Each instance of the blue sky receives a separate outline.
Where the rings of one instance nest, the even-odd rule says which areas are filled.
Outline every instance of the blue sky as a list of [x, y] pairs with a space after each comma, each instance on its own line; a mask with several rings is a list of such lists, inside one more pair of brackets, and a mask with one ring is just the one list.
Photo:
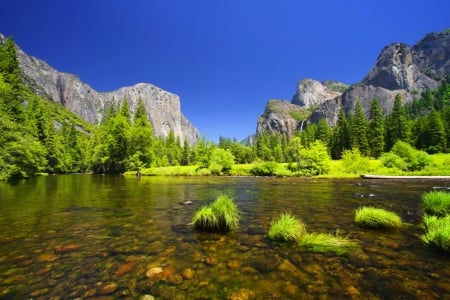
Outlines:
[[391, 42], [402, 42], [412, 45], [424, 37], [426, 33], [445, 30], [450, 27], [450, 0], [406, 1], [385, 0], [365, 1], [235, 0], [141, 0], [116, 1], [92, 0], [15, 0], [2, 2], [0, 14], [0, 33], [13, 38], [25, 52], [44, 60], [58, 70], [75, 74], [98, 91], [109, 91], [141, 82], [149, 82], [180, 96], [182, 112], [208, 140], [216, 141], [223, 136], [240, 140], [255, 132], [258, 116], [262, 114], [269, 98], [291, 100], [299, 79], [336, 80], [351, 84], [360, 81], [369, 71], [383, 47]]

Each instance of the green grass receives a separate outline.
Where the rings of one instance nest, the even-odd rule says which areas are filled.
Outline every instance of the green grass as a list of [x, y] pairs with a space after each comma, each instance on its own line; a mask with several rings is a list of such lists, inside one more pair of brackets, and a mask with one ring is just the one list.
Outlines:
[[[389, 168], [383, 165], [380, 159], [369, 159], [367, 165], [366, 169], [358, 171], [370, 174], [387, 175], [427, 175], [431, 176], [446, 175], [450, 174], [450, 154], [435, 154], [430, 155], [431, 161], [425, 168], [419, 171], [413, 171], [409, 172], [403, 171], [397, 168]], [[228, 175], [237, 176], [278, 176], [282, 177], [299, 176], [303, 175], [302, 171], [290, 171], [288, 167], [290, 163], [272, 163], [255, 161], [254, 163], [248, 164], [234, 164]], [[206, 168], [201, 168], [197, 165], [181, 166], [159, 167], [145, 168], [141, 170], [141, 175], [156, 176], [206, 176], [211, 175], [211, 171]], [[330, 170], [327, 174], [323, 174], [313, 177], [320, 178], [359, 178], [361, 174], [352, 170], [350, 171], [346, 170], [343, 160], [330, 160]], [[125, 175], [135, 175], [135, 171], [128, 171]]]
[[225, 195], [220, 195], [216, 200], [211, 207], [213, 212], [216, 216], [218, 220], [218, 226], [219, 230], [224, 231], [228, 231], [233, 229], [237, 227], [239, 222], [239, 213], [236, 204], [232, 200], [232, 199]]
[[388, 211], [383, 209], [371, 207], [361, 207], [355, 211], [355, 222], [358, 226], [370, 228], [378, 228], [387, 229], [398, 228], [402, 226], [402, 222], [399, 216], [393, 212]]
[[298, 219], [286, 213], [282, 213], [277, 220], [272, 222], [268, 232], [268, 237], [272, 240], [285, 242], [283, 241], [298, 241], [302, 236], [306, 234], [306, 226]]
[[352, 241], [345, 237], [340, 237], [337, 230], [336, 234], [314, 233], [307, 234], [302, 237], [298, 242], [299, 250], [304, 250], [323, 253], [324, 252], [333, 252], [339, 255], [341, 255], [349, 251], [357, 248], [358, 246], [356, 242]]
[[217, 230], [218, 224], [218, 220], [212, 209], [212, 207], [208, 206], [203, 206], [195, 213], [193, 218], [192, 221], [196, 228], [198, 228], [202, 229], [206, 231], [213, 231]]
[[229, 231], [234, 229], [238, 226], [240, 217], [239, 216], [239, 212], [235, 204], [232, 199], [225, 195], [221, 195], [210, 205], [201, 207], [200, 209], [196, 211], [192, 219], [192, 222], [196, 228], [201, 230], [213, 232], [224, 232]]
[[420, 237], [425, 244], [434, 246], [446, 252], [450, 252], [450, 214], [443, 217], [432, 216], [430, 215], [425, 215], [424, 219], [424, 223], [426, 231], [425, 234]]
[[423, 200], [424, 211], [428, 214], [433, 215], [443, 216], [450, 213], [450, 193], [442, 191], [430, 191], [432, 192], [425, 193], [422, 198]]

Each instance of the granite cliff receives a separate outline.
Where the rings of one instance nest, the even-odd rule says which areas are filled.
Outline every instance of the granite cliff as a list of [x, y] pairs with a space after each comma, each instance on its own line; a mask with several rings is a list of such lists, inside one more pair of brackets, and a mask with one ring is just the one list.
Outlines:
[[[75, 75], [57, 71], [44, 61], [28, 55], [17, 46], [17, 56], [26, 78], [26, 83], [32, 87], [36, 93], [42, 97], [59, 103], [92, 124], [98, 123], [102, 118], [103, 111], [111, 101], [121, 103], [126, 98], [130, 105], [130, 109], [133, 114], [139, 96], [144, 101], [147, 111], [148, 119], [152, 122], [155, 135], [165, 137], [172, 130], [182, 143], [187, 140], [189, 144], [195, 144], [200, 136], [198, 131], [182, 113], [180, 105], [180, 97], [149, 83], [140, 83], [127, 87], [123, 87], [111, 92], [98, 92], [82, 81]], [[0, 34], [0, 44], [6, 38]]]
[[[383, 48], [374, 65], [365, 78], [360, 82], [349, 86], [336, 82], [320, 82], [310, 79], [300, 80], [296, 92], [290, 103], [311, 111], [306, 120], [297, 120], [297, 124], [291, 124], [290, 128], [298, 129], [306, 123], [315, 123], [324, 117], [331, 126], [336, 124], [338, 113], [342, 107], [347, 114], [352, 111], [358, 98], [366, 112], [369, 110], [371, 100], [375, 98], [379, 100], [384, 114], [388, 114], [392, 109], [396, 94], [400, 94], [405, 102], [413, 101], [414, 96], [428, 89], [436, 89], [450, 74], [450, 31], [442, 32], [428, 34], [413, 46], [402, 43], [394, 43]], [[274, 131], [277, 127], [269, 124], [278, 124], [286, 121], [282, 118], [272, 118], [271, 108], [278, 106], [269, 102], [262, 116], [258, 117], [257, 134], [267, 131]], [[284, 106], [286, 110], [282, 112], [278, 111], [276, 116], [289, 115], [289, 110], [294, 108], [291, 106]], [[260, 124], [267, 124], [265, 127]]]

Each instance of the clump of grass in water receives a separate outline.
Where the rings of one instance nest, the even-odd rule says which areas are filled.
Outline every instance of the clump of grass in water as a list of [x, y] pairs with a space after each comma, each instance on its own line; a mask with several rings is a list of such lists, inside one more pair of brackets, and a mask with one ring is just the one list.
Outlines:
[[339, 236], [339, 230], [336, 230], [336, 234], [316, 233], [312, 233], [304, 235], [299, 241], [298, 244], [300, 250], [307, 250], [315, 252], [333, 252], [339, 255], [341, 255], [349, 251], [357, 248], [357, 243], [348, 239], [349, 238]]
[[430, 191], [432, 192], [425, 193], [422, 198], [423, 200], [424, 211], [428, 214], [433, 215], [443, 216], [450, 213], [450, 193], [442, 191]]
[[282, 242], [287, 241], [298, 241], [302, 236], [306, 234], [306, 226], [298, 219], [286, 213], [282, 213], [277, 221], [272, 221], [271, 225], [269, 229], [268, 236], [271, 240], [282, 241]]
[[420, 236], [423, 242], [428, 245], [432, 245], [438, 248], [447, 252], [450, 252], [450, 214], [440, 218], [436, 216], [425, 215], [424, 219], [424, 223], [426, 231], [424, 235]]
[[232, 199], [225, 195], [220, 195], [211, 205], [202, 207], [195, 213], [193, 217], [192, 222], [196, 228], [207, 231], [216, 232], [222, 232], [229, 231], [234, 229], [238, 226], [239, 220], [239, 212], [235, 204]]
[[402, 226], [402, 222], [399, 216], [393, 212], [388, 211], [383, 209], [371, 207], [361, 207], [355, 211], [355, 223], [359, 226], [363, 227], [376, 228], [383, 228], [385, 229], [398, 228]]

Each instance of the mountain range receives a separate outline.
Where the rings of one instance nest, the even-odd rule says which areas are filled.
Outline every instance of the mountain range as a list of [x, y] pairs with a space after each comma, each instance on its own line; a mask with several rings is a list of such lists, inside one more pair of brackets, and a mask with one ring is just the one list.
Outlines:
[[[309, 124], [324, 118], [331, 127], [336, 124], [338, 113], [342, 109], [347, 113], [351, 112], [359, 99], [366, 113], [369, 109], [371, 100], [375, 98], [379, 100], [384, 114], [388, 114], [392, 109], [395, 96], [400, 94], [405, 102], [410, 102], [423, 91], [437, 88], [450, 75], [450, 30], [444, 32], [430, 33], [412, 47], [403, 43], [393, 43], [383, 48], [373, 67], [361, 82], [349, 85], [336, 81], [326, 81], [322, 82], [312, 79], [302, 79], [298, 83], [296, 92], [290, 101], [282, 100], [269, 100], [262, 115], [257, 120], [256, 135], [266, 132], [277, 132], [291, 136], [298, 130], [302, 130]], [[127, 87], [123, 87], [111, 92], [98, 92], [75, 75], [58, 71], [42, 60], [27, 54], [16, 45], [19, 63], [25, 75], [27, 85], [31, 86], [35, 93], [48, 100], [55, 101], [92, 124], [98, 124], [101, 120], [105, 109], [112, 100], [119, 105], [125, 98], [129, 103], [132, 114], [140, 97], [144, 101], [149, 119], [152, 123], [155, 135], [165, 137], [172, 130], [182, 143], [186, 140], [190, 144], [195, 144], [200, 138], [199, 130], [181, 113], [180, 97], [149, 83], [140, 83]], [[5, 37], [0, 34], [0, 43], [4, 42]], [[248, 141], [254, 140], [249, 136]]]
[[309, 123], [315, 123], [324, 118], [331, 127], [336, 124], [339, 112], [342, 108], [346, 113], [352, 112], [358, 99], [361, 103], [363, 108], [368, 113], [371, 100], [375, 98], [379, 100], [385, 115], [391, 112], [396, 94], [400, 94], [404, 102], [409, 102], [419, 96], [421, 92], [434, 89], [441, 85], [450, 76], [450, 30], [443, 32], [429, 33], [412, 47], [402, 43], [393, 43], [383, 48], [372, 68], [362, 81], [349, 86], [343, 83], [332, 81], [321, 82], [311, 79], [303, 79], [298, 82], [297, 90], [290, 102], [285, 100], [269, 100], [263, 114], [258, 118], [256, 135], [266, 132], [279, 132], [291, 136], [298, 130], [302, 130]]
[[[140, 83], [127, 87], [123, 87], [111, 92], [98, 92], [75, 75], [58, 71], [42, 60], [27, 54], [16, 44], [18, 61], [24, 73], [28, 85], [32, 87], [35, 93], [44, 98], [58, 103], [92, 124], [98, 124], [101, 120], [106, 107], [113, 101], [119, 105], [126, 98], [133, 114], [138, 98], [142, 99], [145, 105], [148, 117], [152, 124], [155, 135], [166, 137], [172, 129], [175, 136], [179, 138], [182, 144], [185, 140], [190, 144], [195, 144], [200, 137], [198, 130], [181, 112], [180, 97], [149, 83]], [[5, 37], [0, 34], [0, 43], [4, 43]]]

